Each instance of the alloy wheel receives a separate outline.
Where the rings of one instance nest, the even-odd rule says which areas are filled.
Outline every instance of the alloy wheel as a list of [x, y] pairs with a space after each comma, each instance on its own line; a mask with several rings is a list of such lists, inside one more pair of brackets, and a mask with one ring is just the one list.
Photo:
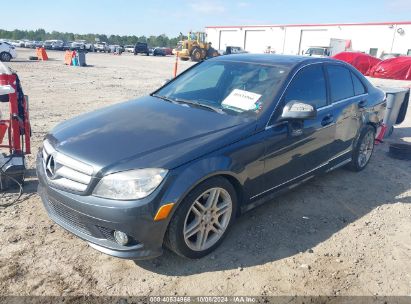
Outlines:
[[224, 234], [229, 224], [232, 214], [233, 202], [228, 192], [222, 188], [217, 187], [206, 190], [192, 204], [186, 216], [184, 223], [184, 229], [183, 231], [185, 244], [193, 251], [203, 251], [211, 247], [218, 242]]
[[363, 138], [362, 143], [361, 143], [358, 155], [358, 164], [361, 168], [366, 166], [372, 154], [374, 146], [374, 140], [373, 132], [369, 131], [370, 132], [367, 132]]

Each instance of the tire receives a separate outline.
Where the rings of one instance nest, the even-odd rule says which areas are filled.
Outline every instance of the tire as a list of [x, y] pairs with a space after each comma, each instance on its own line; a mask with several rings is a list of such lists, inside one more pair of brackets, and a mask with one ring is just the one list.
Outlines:
[[393, 158], [403, 160], [411, 160], [411, 144], [407, 143], [392, 143], [391, 145], [390, 143], [388, 155]]
[[405, 97], [405, 99], [402, 104], [400, 108], [399, 113], [396, 120], [395, 124], [401, 124], [404, 120], [406, 116], [407, 111], [409, 102], [409, 93], [407, 93]]
[[6, 52], [2, 52], [1, 54], [0, 52], [0, 61], [7, 62], [9, 62], [10, 61], [12, 57], [10, 53]]
[[[215, 177], [201, 183], [190, 192], [184, 199], [178, 207], [171, 220], [165, 236], [164, 243], [170, 250], [181, 256], [192, 259], [202, 258], [217, 248], [221, 243], [227, 234], [235, 219], [237, 207], [237, 197], [236, 192], [232, 184], [226, 179], [222, 177]], [[217, 204], [211, 207], [215, 211], [207, 211], [208, 199], [210, 193], [218, 193], [218, 199], [213, 201]], [[186, 238], [184, 233], [189, 234], [186, 228], [190, 226], [198, 227], [197, 231]], [[213, 216], [217, 209], [221, 214], [217, 216]], [[217, 223], [222, 228], [217, 229]], [[200, 238], [205, 233], [206, 238]]]
[[191, 60], [195, 62], [197, 62], [201, 61], [202, 57], [202, 54], [200, 49], [198, 48], [194, 48], [192, 51], [191, 56]]
[[374, 149], [374, 144], [376, 132], [374, 128], [370, 125], [365, 125], [362, 129], [359, 137], [356, 143], [352, 153], [352, 158], [351, 162], [347, 166], [347, 168], [352, 171], [357, 172], [362, 171], [366, 167], [370, 160]]

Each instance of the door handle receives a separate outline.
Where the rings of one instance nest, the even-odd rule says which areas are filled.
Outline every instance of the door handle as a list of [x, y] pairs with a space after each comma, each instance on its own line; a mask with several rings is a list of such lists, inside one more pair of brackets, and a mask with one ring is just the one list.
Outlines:
[[321, 124], [323, 126], [325, 126], [331, 124], [334, 120], [333, 115], [329, 114], [328, 114], [322, 119]]
[[362, 100], [358, 103], [358, 107], [360, 108], [364, 108], [367, 104], [367, 100], [365, 99], [363, 100]]

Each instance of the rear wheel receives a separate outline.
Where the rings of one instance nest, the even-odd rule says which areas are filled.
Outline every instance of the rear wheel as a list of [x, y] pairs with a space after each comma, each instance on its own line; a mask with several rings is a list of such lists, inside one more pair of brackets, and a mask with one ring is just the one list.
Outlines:
[[12, 57], [10, 53], [6, 52], [2, 52], [0, 55], [0, 61], [7, 62], [9, 62], [10, 61]]
[[168, 228], [165, 238], [165, 245], [174, 252], [182, 256], [189, 258], [200, 258], [210, 253], [222, 242], [234, 220], [236, 212], [237, 200], [236, 193], [234, 188], [229, 181], [222, 177], [215, 177], [204, 182], [199, 185], [187, 195], [175, 213]]
[[373, 152], [374, 147], [375, 135], [376, 133], [374, 128], [370, 125], [366, 125], [362, 130], [360, 134], [359, 138], [353, 150], [352, 158], [351, 162], [346, 166], [351, 170], [357, 172], [363, 170], [368, 164]]

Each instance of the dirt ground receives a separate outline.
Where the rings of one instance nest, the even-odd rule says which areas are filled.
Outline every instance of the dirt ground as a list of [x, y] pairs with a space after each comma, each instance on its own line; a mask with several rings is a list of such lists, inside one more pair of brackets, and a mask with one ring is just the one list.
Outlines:
[[[30, 96], [30, 110], [33, 133], [33, 154], [28, 157], [28, 176], [22, 199], [19, 203], [0, 211], [0, 295], [255, 295], [411, 295], [411, 162], [392, 159], [386, 155], [390, 141], [411, 141], [411, 114], [410, 109], [405, 122], [395, 128], [394, 135], [383, 144], [377, 146], [370, 164], [363, 172], [355, 173], [340, 169], [312, 181], [246, 214], [239, 219], [222, 245], [212, 254], [200, 260], [186, 260], [167, 252], [156, 260], [135, 262], [113, 258], [96, 251], [86, 243], [54, 224], [48, 217], [36, 192], [37, 183], [34, 168], [34, 156], [41, 144], [43, 136], [56, 124], [79, 114], [111, 104], [142, 96], [152, 91], [172, 75], [174, 58], [135, 56], [129, 55], [87, 54], [88, 67], [68, 67], [63, 64], [64, 52], [49, 52], [50, 62], [32, 62], [25, 59], [35, 51], [18, 49], [19, 58], [9, 64], [20, 76], [25, 93]], [[12, 193], [4, 193], [0, 196], [2, 204], [16, 196]], [[392, 85], [411, 86], [410, 82], [380, 81]], [[191, 63], [183, 62], [179, 68], [187, 68]]]

